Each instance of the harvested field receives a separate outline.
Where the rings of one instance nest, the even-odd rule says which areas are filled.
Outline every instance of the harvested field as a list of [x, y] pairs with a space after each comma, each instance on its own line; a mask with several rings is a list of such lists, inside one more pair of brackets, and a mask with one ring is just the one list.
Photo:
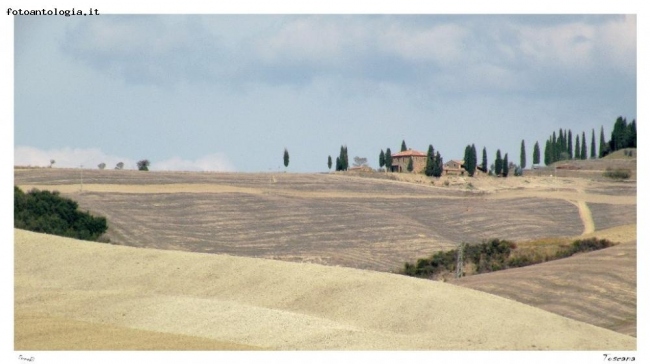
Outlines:
[[[411, 183], [336, 174], [307, 175], [299, 174], [175, 173], [97, 170], [84, 171], [83, 194], [76, 182], [79, 170], [36, 169], [16, 171], [16, 183], [25, 189], [34, 187], [57, 190], [79, 202], [81, 208], [107, 217], [109, 224], [108, 236], [113, 244], [268, 258], [393, 272], [404, 263], [435, 252], [448, 249], [461, 242], [475, 243], [494, 237], [518, 241], [542, 237], [572, 236], [591, 231], [578, 201], [636, 204], [635, 196], [618, 197], [583, 192], [575, 181], [533, 181], [528, 189], [512, 184], [516, 181], [487, 178], [475, 180], [476, 189], [438, 187]], [[489, 189], [490, 184], [503, 184], [507, 188]]]
[[589, 206], [595, 223], [598, 229], [606, 229], [623, 225], [636, 224], [637, 220], [637, 209], [635, 204], [634, 206], [626, 205], [603, 204], [597, 203], [590, 203]]
[[587, 235], [624, 242], [619, 245], [598, 251], [580, 254], [567, 258], [532, 266], [467, 277], [450, 281], [451, 283], [504, 297], [549, 311], [570, 318], [619, 332], [627, 335], [636, 336], [637, 322], [637, 297], [636, 266], [637, 262], [636, 243], [636, 224]]
[[[258, 348], [270, 350], [405, 350], [636, 350], [635, 338], [564, 317], [510, 300], [457, 286], [385, 273], [230, 256], [113, 246], [15, 230], [15, 350], [78, 349], [163, 349], [177, 337], [179, 341], [175, 347], [202, 348], [221, 345], [235, 349]], [[135, 336], [143, 337], [125, 345], [124, 339]], [[88, 340], [79, 340], [82, 333]]]

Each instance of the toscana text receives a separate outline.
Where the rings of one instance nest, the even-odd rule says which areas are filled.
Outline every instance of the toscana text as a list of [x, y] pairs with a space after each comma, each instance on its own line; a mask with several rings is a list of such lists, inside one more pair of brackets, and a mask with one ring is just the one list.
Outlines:
[[17, 9], [7, 8], [7, 15], [12, 15], [16, 16], [23, 15], [62, 15], [67, 17], [71, 16], [84, 15], [82, 16], [91, 15], [100, 15], [98, 9], [90, 8], [87, 13], [82, 10], [73, 8], [71, 9], [60, 9], [56, 8], [52, 9]]

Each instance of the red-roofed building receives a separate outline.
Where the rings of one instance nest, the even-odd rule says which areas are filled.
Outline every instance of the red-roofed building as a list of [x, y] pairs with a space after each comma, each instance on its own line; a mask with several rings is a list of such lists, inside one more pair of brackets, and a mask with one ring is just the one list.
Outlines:
[[413, 161], [413, 173], [421, 173], [425, 170], [427, 156], [425, 153], [411, 149], [397, 153], [391, 154], [392, 158], [391, 172], [408, 172], [408, 165], [411, 158]]

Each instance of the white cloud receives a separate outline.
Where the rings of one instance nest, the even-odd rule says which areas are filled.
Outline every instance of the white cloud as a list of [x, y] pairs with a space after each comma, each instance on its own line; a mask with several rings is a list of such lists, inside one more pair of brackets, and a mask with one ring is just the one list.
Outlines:
[[235, 171], [235, 168], [225, 155], [221, 154], [213, 154], [201, 157], [195, 160], [188, 160], [177, 157], [158, 162], [152, 161], [150, 168], [152, 170], [185, 171]]
[[[100, 163], [105, 163], [107, 168], [114, 168], [118, 162], [124, 162], [124, 169], [137, 169], [137, 160], [106, 154], [97, 148], [67, 148], [44, 150], [27, 146], [16, 146], [14, 150], [14, 166], [35, 166], [44, 167], [50, 165], [50, 160], [55, 160], [53, 168], [77, 168], [81, 166], [91, 169], [97, 168]], [[182, 171], [235, 171], [234, 166], [224, 154], [213, 154], [201, 157], [195, 160], [187, 160], [177, 157], [161, 161], [150, 160], [150, 170]]]
[[14, 149], [14, 164], [17, 166], [50, 166], [50, 160], [55, 160], [54, 167], [71, 168], [79, 168], [82, 164], [84, 168], [95, 168], [101, 163], [106, 163], [106, 168], [113, 168], [118, 162], [124, 162], [124, 169], [134, 169], [136, 164], [134, 160], [117, 156], [107, 155], [97, 148], [81, 149], [83, 148], [70, 148], [68, 147], [59, 149], [41, 150], [33, 147], [25, 146], [16, 146]]

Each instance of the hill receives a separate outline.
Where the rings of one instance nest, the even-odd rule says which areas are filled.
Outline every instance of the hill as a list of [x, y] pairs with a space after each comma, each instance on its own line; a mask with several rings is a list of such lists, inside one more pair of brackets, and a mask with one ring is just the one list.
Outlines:
[[167, 349], [175, 337], [182, 341], [175, 346], [231, 349], [308, 350], [331, 349], [352, 350], [635, 350], [637, 342], [634, 338], [560, 316], [504, 298], [448, 284], [377, 272], [231, 256], [133, 248], [86, 242], [14, 229], [15, 239], [15, 350], [82, 349]]

